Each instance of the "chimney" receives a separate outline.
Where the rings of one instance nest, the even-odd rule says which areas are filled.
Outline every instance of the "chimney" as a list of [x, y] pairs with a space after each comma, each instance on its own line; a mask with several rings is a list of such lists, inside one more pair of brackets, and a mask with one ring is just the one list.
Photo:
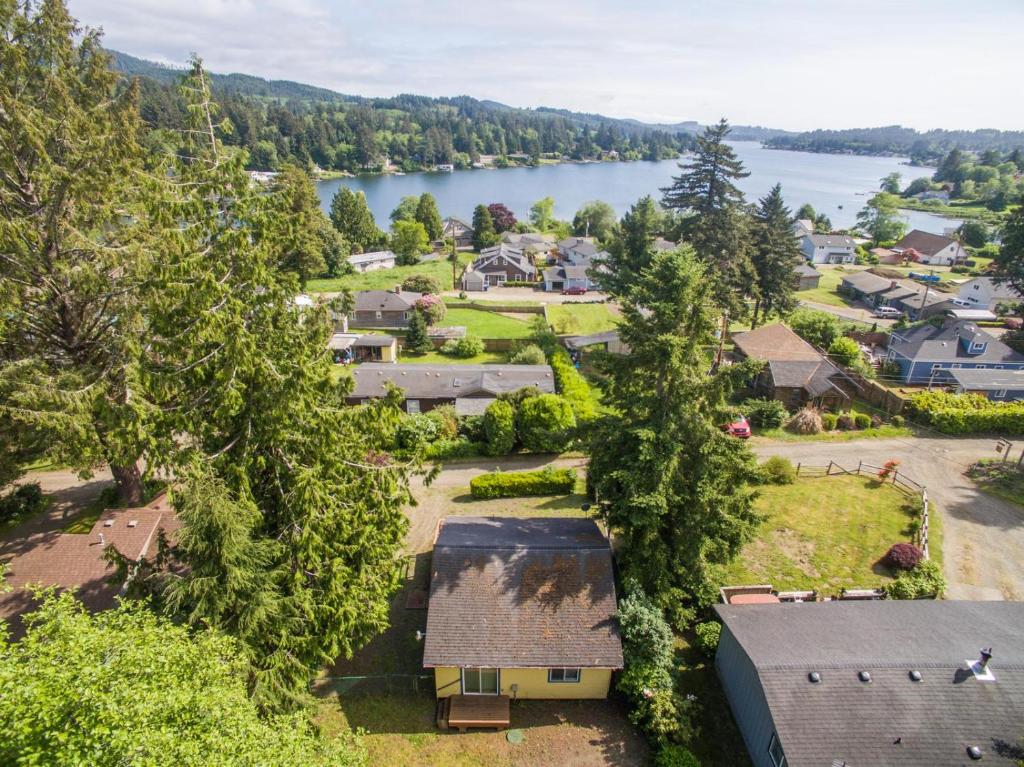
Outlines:
[[981, 671], [986, 671], [988, 663], [992, 657], [992, 647], [987, 648], [982, 648], [980, 651], [980, 656], [977, 664]]
[[105, 547], [106, 543], [105, 542], [105, 537], [103, 533], [101, 533], [103, 532], [99, 533], [99, 540], [101, 547]]
[[400, 295], [402, 291], [401, 285], [400, 284], [395, 286], [394, 293], [398, 295]]

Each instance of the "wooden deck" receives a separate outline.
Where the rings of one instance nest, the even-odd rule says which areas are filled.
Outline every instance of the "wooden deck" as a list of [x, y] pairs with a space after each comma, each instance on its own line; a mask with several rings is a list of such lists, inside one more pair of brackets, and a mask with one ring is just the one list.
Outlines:
[[461, 733], [470, 728], [492, 728], [500, 730], [510, 725], [510, 700], [508, 696], [500, 695], [464, 695], [460, 694], [441, 699], [438, 720], [442, 727], [458, 729]]

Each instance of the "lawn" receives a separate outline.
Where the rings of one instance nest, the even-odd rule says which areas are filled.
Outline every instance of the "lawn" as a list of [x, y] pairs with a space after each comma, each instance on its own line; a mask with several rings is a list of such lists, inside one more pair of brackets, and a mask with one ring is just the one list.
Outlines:
[[[920, 506], [917, 499], [867, 476], [840, 475], [828, 477], [799, 479], [792, 485], [763, 487], [755, 507], [765, 518], [755, 539], [746, 545], [738, 558], [723, 570], [722, 584], [769, 584], [779, 590], [816, 590], [829, 597], [844, 588], [879, 588], [894, 577], [880, 561], [892, 544], [910, 540], [910, 527]], [[938, 514], [933, 512], [931, 537], [933, 558], [941, 559], [936, 531]]]
[[468, 334], [487, 339], [516, 339], [528, 337], [531, 333], [531, 327], [528, 321], [485, 310], [457, 308], [450, 308], [440, 326], [466, 326]]
[[825, 431], [818, 434], [808, 435], [800, 435], [792, 433], [783, 428], [767, 429], [754, 429], [753, 445], [764, 441], [809, 442], [813, 441], [830, 442], [844, 442], [863, 439], [879, 439], [909, 437], [914, 435], [913, 428], [906, 426], [896, 426], [889, 424], [884, 424], [878, 427], [859, 430], [843, 431], [839, 430]]
[[[392, 289], [403, 281], [406, 277], [423, 274], [431, 276], [438, 280], [444, 290], [453, 289], [451, 264], [443, 257], [439, 260], [408, 266], [397, 266], [393, 268], [353, 274], [337, 278], [310, 280], [306, 286], [306, 291], [310, 293], [338, 292], [346, 288], [352, 291]], [[465, 265], [472, 261], [475, 254], [469, 253], [459, 253], [460, 265], [459, 274]]]
[[1024, 472], [1018, 469], [1014, 461], [1004, 462], [1000, 459], [984, 459], [969, 467], [967, 474], [983, 491], [1024, 507]]
[[563, 304], [553, 304], [547, 307], [547, 315], [550, 323], [555, 332], [559, 334], [587, 335], [615, 329], [617, 317], [607, 304], [598, 304], [567, 303]]
[[478, 355], [467, 358], [462, 358], [446, 355], [436, 351], [419, 354], [411, 353], [407, 354], [401, 353], [398, 361], [403, 364], [485, 364], [496, 364], [506, 362], [507, 354], [500, 352], [489, 352], [485, 351]]
[[858, 271], [862, 271], [862, 267], [851, 267], [820, 265], [814, 266], [822, 275], [817, 288], [799, 291], [795, 294], [798, 299], [838, 307], [847, 307], [852, 304], [837, 292], [838, 287], [844, 278]]

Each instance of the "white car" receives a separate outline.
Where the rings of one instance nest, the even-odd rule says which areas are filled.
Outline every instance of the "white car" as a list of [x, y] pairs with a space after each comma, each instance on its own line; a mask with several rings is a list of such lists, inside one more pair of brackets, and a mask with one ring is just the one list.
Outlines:
[[894, 307], [888, 306], [881, 307], [878, 307], [873, 313], [876, 318], [893, 319], [902, 316], [903, 312]]

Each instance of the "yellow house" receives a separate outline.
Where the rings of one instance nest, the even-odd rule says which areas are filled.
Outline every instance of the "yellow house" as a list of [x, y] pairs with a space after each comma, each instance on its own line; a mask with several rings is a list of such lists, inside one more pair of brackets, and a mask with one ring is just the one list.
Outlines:
[[448, 517], [443, 522], [435, 542], [423, 666], [434, 669], [437, 697], [502, 696], [510, 700], [537, 699], [602, 699], [608, 695], [612, 672], [623, 665], [609, 542], [591, 519], [560, 518]]

